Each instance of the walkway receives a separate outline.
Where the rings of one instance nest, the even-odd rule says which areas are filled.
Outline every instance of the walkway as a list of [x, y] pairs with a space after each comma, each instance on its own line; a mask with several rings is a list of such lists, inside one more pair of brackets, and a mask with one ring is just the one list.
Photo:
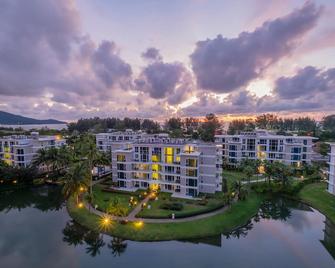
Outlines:
[[[196, 220], [204, 219], [210, 217], [220, 214], [224, 212], [228, 209], [228, 206], [218, 209], [214, 211], [202, 214], [189, 217], [185, 218], [169, 219], [159, 219], [141, 218], [137, 218], [136, 215], [141, 211], [143, 203], [147, 203], [149, 199], [149, 197], [147, 197], [141, 201], [133, 210], [129, 215], [125, 217], [114, 216], [108, 215], [112, 218], [110, 219], [121, 221], [142, 221], [146, 223], [167, 223], [184, 222], [188, 222]], [[109, 214], [107, 214], [101, 211], [97, 210], [88, 203], [85, 200], [84, 204], [86, 208], [90, 210], [90, 212], [99, 216], [103, 217]]]

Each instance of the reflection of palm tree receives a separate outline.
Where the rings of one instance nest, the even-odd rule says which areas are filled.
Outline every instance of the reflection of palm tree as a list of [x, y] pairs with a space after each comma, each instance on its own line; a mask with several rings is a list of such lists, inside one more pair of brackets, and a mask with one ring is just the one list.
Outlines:
[[276, 199], [278, 200], [264, 201], [260, 209], [260, 215], [262, 218], [269, 219], [281, 220], [285, 221], [291, 217], [291, 210], [283, 199]]
[[90, 231], [85, 237], [85, 242], [87, 243], [88, 247], [86, 247], [86, 253], [90, 254], [93, 257], [100, 254], [100, 249], [104, 247], [105, 245], [105, 243], [102, 236], [98, 233], [93, 231]]
[[67, 222], [67, 223], [64, 229], [63, 228], [63, 232], [64, 238], [63, 236], [63, 241], [68, 243], [69, 245], [73, 245], [75, 246], [83, 244], [85, 237], [89, 231], [89, 230], [83, 227], [72, 220], [72, 221]]
[[114, 237], [108, 245], [108, 248], [111, 249], [113, 257], [114, 256], [119, 256], [123, 253], [124, 253], [127, 247], [127, 243], [125, 243], [123, 239], [116, 237]]

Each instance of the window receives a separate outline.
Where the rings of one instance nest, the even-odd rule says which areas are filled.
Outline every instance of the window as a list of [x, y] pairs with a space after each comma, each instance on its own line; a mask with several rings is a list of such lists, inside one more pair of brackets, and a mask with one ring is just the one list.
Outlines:
[[126, 176], [124, 172], [118, 172], [117, 175], [118, 179], [126, 179]]
[[237, 150], [237, 146], [235, 145], [229, 145], [229, 150], [232, 151], [236, 151]]
[[197, 177], [197, 170], [195, 169], [186, 169], [186, 176], [193, 177]]
[[24, 149], [17, 149], [17, 154], [22, 155], [24, 154]]
[[186, 179], [186, 186], [198, 187], [197, 186], [197, 180], [195, 179]]
[[120, 170], [126, 170], [126, 165], [124, 164], [117, 164], [117, 169]]
[[140, 147], [140, 161], [143, 162], [148, 162], [149, 160], [149, 148], [147, 147]]
[[125, 162], [126, 160], [126, 159], [125, 155], [119, 155], [118, 153], [117, 158], [117, 162]]
[[291, 153], [298, 154], [302, 153], [301, 152], [301, 148], [299, 147], [295, 147], [291, 148]]
[[301, 160], [301, 156], [299, 155], [291, 155], [291, 160], [294, 161], [300, 161]]
[[175, 148], [170, 147], [166, 147], [165, 149], [164, 147], [165, 158], [165, 162], [170, 164], [173, 163], [174, 149]]
[[193, 159], [189, 158], [190, 159], [186, 159], [186, 166], [191, 167], [197, 167], [197, 159]]
[[165, 180], [170, 182], [174, 182], [174, 176], [168, 175], [166, 175], [165, 178]]
[[273, 139], [269, 140], [269, 151], [278, 151], [278, 140], [274, 140]]
[[168, 173], [174, 173], [174, 167], [172, 166], [165, 166], [165, 172]]
[[254, 151], [255, 149], [255, 139], [247, 139], [247, 151]]

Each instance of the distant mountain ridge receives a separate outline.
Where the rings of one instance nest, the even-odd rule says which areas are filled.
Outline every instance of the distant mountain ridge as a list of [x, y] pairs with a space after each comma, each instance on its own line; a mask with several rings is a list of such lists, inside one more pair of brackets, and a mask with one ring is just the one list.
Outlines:
[[60, 121], [53, 119], [47, 119], [43, 120], [35, 119], [18, 115], [17, 115], [2, 111], [0, 111], [0, 124], [7, 125], [18, 125], [43, 124], [66, 124], [66, 122]]

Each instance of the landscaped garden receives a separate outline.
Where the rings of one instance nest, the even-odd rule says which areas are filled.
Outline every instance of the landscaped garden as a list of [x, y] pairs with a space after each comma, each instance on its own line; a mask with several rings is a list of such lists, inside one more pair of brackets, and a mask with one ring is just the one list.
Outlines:
[[162, 223], [144, 223], [139, 221], [124, 223], [105, 219], [95, 214], [91, 213], [84, 207], [78, 207], [74, 197], [70, 198], [67, 204], [68, 210], [70, 215], [74, 220], [92, 230], [101, 232], [121, 238], [142, 241], [148, 241], [167, 240], [203, 237], [229, 232], [238, 227], [246, 224], [251, 217], [256, 214], [262, 201], [262, 197], [252, 193], [246, 200], [233, 203], [225, 212], [207, 218], [184, 222]]
[[221, 195], [209, 195], [203, 196], [200, 200], [196, 200], [177, 198], [171, 197], [171, 193], [162, 192], [158, 194], [157, 198], [150, 199], [148, 203], [137, 216], [143, 218], [171, 218], [172, 214], [177, 218], [187, 217], [196, 215], [201, 214], [215, 210], [224, 206], [225, 204], [224, 200]]
[[97, 205], [97, 209], [101, 211], [110, 213], [111, 214], [115, 214], [121, 216], [127, 216], [136, 206], [141, 200], [139, 196], [143, 197], [144, 190], [139, 190], [135, 192], [118, 191], [116, 190], [108, 189], [105, 185], [101, 184], [97, 184], [93, 186], [93, 206]]

